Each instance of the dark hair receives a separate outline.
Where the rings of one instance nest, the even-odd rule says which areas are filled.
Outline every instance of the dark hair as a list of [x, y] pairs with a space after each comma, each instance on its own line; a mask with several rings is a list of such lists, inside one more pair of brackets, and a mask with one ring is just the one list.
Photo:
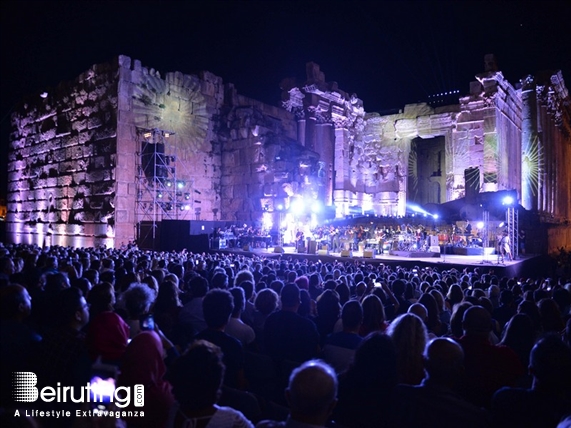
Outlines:
[[56, 301], [57, 306], [57, 310], [56, 314], [59, 322], [63, 324], [69, 322], [75, 315], [75, 314], [81, 307], [83, 294], [79, 288], [67, 288], [59, 292]]
[[300, 291], [297, 285], [293, 283], [288, 283], [282, 288], [280, 296], [283, 308], [288, 308], [294, 307], [300, 304]]
[[208, 327], [213, 329], [220, 328], [227, 324], [234, 308], [233, 297], [231, 293], [227, 290], [219, 289], [211, 289], [205, 296], [202, 302], [203, 313], [205, 321]]
[[343, 305], [342, 312], [342, 321], [344, 329], [349, 329], [353, 330], [359, 327], [363, 320], [363, 309], [360, 303], [356, 300], [349, 300]]
[[113, 286], [109, 283], [100, 283], [93, 286], [88, 295], [88, 301], [90, 305], [90, 314], [91, 318], [100, 313], [106, 311], [113, 310], [114, 298], [114, 290]]
[[244, 310], [245, 306], [245, 295], [244, 291], [242, 287], [232, 287], [229, 291], [232, 295], [233, 299], [234, 307], [232, 314], [234, 317], [238, 316]]
[[222, 353], [220, 348], [207, 341], [198, 340], [191, 345], [187, 352], [175, 361], [168, 378], [173, 388], [173, 393], [177, 401], [185, 408], [195, 410], [203, 409], [215, 404], [218, 400], [225, 371], [225, 367], [222, 361]]

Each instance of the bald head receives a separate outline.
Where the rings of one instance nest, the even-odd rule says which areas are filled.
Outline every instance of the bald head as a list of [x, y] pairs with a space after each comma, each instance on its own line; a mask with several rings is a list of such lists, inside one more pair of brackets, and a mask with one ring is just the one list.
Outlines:
[[488, 336], [492, 327], [492, 321], [491, 314], [487, 310], [480, 306], [471, 306], [464, 314], [462, 322], [462, 325], [465, 335], [477, 335]]
[[290, 377], [289, 385], [286, 391], [286, 397], [288, 401], [292, 418], [298, 421], [319, 425], [325, 424], [336, 402], [337, 390], [337, 378], [334, 370], [327, 364], [318, 360], [311, 360], [304, 363], [293, 371]]
[[425, 349], [424, 357], [425, 367], [430, 379], [436, 382], [453, 385], [463, 370], [464, 353], [462, 348], [458, 343], [451, 339], [447, 338], [436, 338], [429, 342]]

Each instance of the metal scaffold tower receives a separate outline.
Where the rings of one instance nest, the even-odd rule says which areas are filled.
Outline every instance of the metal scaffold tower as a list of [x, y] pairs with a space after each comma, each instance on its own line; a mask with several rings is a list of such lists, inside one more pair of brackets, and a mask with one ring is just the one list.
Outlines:
[[518, 258], [519, 252], [519, 236], [518, 213], [518, 209], [513, 206], [509, 206], [506, 211], [506, 225], [511, 249], [511, 253], [514, 259]]
[[189, 179], [190, 175], [185, 170], [184, 162], [179, 162], [176, 151], [176, 144], [168, 142], [175, 133], [158, 129], [143, 129], [137, 128], [137, 137], [136, 194], [135, 213], [137, 242], [151, 242], [154, 249], [158, 223], [164, 220], [186, 220], [191, 218], [191, 214], [194, 213], [194, 204], [192, 192], [193, 184]]

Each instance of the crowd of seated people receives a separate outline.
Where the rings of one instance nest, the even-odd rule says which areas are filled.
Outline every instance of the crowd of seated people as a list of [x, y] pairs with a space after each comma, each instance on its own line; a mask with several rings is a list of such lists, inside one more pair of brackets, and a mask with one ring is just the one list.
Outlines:
[[[79, 387], [89, 381], [94, 367], [100, 364], [117, 368], [117, 386], [145, 385], [145, 416], [107, 420], [114, 427], [389, 427], [568, 427], [571, 423], [571, 278], [502, 278], [482, 267], [444, 270], [437, 267], [404, 268], [353, 260], [325, 262], [296, 259], [285, 256], [248, 256], [237, 254], [142, 251], [133, 246], [127, 249], [46, 247], [21, 244], [0, 246], [0, 422], [14, 422], [17, 408], [80, 410], [82, 403], [25, 403], [13, 399], [12, 372], [36, 372], [38, 387], [57, 384]], [[101, 420], [78, 421], [73, 411], [69, 418], [29, 418], [29, 426], [49, 427], [100, 426]]]

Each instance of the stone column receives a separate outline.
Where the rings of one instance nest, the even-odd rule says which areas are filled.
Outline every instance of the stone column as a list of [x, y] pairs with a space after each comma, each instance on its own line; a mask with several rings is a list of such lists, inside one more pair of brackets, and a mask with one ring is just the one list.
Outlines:
[[523, 85], [522, 92], [522, 142], [521, 146], [522, 160], [522, 182], [521, 186], [522, 190], [521, 201], [522, 206], [529, 210], [537, 208], [537, 192], [540, 183], [537, 182], [540, 176], [538, 169], [537, 118], [537, 101], [535, 89], [535, 83], [531, 75], [522, 81]]

